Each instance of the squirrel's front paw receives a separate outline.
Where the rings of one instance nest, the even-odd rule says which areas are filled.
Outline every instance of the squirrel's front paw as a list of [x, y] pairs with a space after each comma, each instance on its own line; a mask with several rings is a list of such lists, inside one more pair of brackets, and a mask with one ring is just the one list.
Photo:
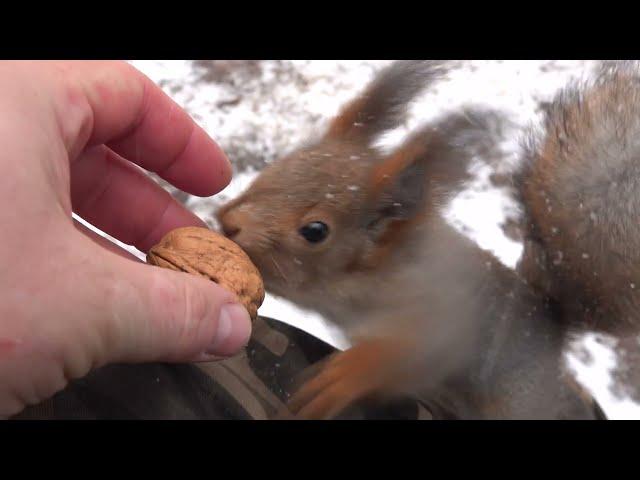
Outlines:
[[277, 418], [284, 419], [290, 418], [305, 419], [327, 419], [334, 418], [355, 403], [377, 394], [391, 393], [402, 376], [397, 374], [398, 359], [403, 358], [402, 351], [399, 344], [378, 340], [359, 344], [330, 358], [320, 372], [304, 384], [292, 397], [288, 403], [288, 412], [280, 412]]

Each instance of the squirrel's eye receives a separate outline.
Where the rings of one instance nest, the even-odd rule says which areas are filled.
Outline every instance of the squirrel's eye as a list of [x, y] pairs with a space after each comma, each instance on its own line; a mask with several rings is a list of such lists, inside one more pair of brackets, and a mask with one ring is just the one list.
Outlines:
[[313, 243], [318, 243], [324, 240], [328, 236], [329, 232], [329, 227], [323, 222], [316, 221], [308, 224], [302, 227], [299, 232], [308, 242]]

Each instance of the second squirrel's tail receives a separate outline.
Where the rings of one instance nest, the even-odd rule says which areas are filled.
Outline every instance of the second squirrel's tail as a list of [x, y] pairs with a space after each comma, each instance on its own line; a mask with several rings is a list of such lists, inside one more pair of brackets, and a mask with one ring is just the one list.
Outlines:
[[640, 71], [637, 65], [627, 62], [607, 65], [592, 83], [573, 85], [561, 92], [548, 108], [542, 135], [533, 134], [529, 142], [525, 163], [518, 179], [518, 187], [524, 207], [530, 234], [525, 243], [525, 253], [520, 268], [524, 275], [546, 291], [563, 309], [569, 318], [588, 328], [613, 333], [637, 331], [640, 326]]

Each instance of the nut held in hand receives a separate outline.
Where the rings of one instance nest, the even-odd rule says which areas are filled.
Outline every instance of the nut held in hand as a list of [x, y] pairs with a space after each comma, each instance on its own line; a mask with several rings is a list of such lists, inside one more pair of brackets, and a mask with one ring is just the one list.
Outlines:
[[147, 262], [152, 265], [203, 276], [236, 294], [240, 301], [247, 309], [252, 319], [256, 318], [258, 309], [264, 300], [265, 293], [264, 286], [260, 273], [243, 250], [235, 243], [223, 236], [205, 228], [197, 227], [185, 227], [173, 230], [163, 237], [157, 245], [151, 248], [147, 255]]

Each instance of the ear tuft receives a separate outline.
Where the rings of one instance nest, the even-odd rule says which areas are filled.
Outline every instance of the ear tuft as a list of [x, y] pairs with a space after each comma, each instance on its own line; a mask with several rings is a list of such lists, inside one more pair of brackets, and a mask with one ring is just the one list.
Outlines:
[[453, 61], [420, 60], [422, 61], [397, 61], [381, 71], [361, 95], [347, 105], [332, 123], [327, 134], [327, 138], [340, 139], [348, 139], [363, 142], [370, 142], [375, 136], [399, 126], [404, 119], [408, 105], [419, 93], [438, 79], [443, 77], [454, 65]]

